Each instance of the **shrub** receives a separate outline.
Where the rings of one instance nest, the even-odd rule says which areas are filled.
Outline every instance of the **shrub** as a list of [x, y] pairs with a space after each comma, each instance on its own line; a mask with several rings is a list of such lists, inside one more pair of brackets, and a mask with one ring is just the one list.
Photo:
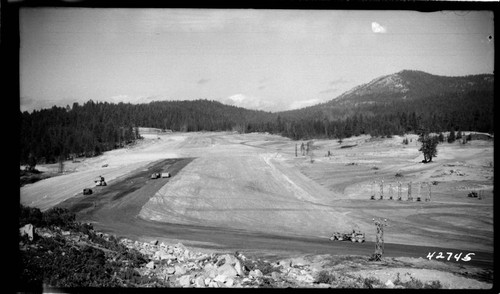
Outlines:
[[332, 284], [336, 279], [335, 275], [334, 275], [330, 272], [326, 270], [323, 270], [319, 272], [317, 278], [316, 277], [316, 282], [319, 283]]
[[397, 277], [393, 283], [395, 284], [393, 285], [399, 285], [405, 287], [403, 288], [412, 289], [440, 289], [442, 288], [442, 284], [437, 280], [425, 283], [411, 276], [410, 275], [410, 280], [405, 282], [402, 282], [400, 278], [400, 274], [398, 272]]
[[70, 210], [57, 207], [52, 208], [47, 211], [42, 213], [39, 208], [26, 207], [20, 204], [20, 209], [19, 222], [20, 226], [30, 223], [36, 227], [44, 227], [57, 226], [63, 229], [68, 229], [78, 227], [82, 226], [75, 222], [75, 214], [68, 211]]
[[43, 219], [45, 226], [57, 226], [63, 229], [68, 229], [73, 227], [75, 220], [75, 214], [70, 212], [66, 209], [55, 207], [48, 210], [47, 212], [43, 213]]
[[435, 280], [437, 281], [431, 281], [430, 283], [426, 283], [424, 286], [424, 289], [441, 289], [442, 287], [442, 285], [439, 280]]
[[443, 133], [440, 132], [438, 136], [438, 140], [440, 143], [444, 142], [444, 137]]
[[380, 280], [374, 277], [368, 277], [363, 280], [363, 287], [366, 288], [372, 289], [374, 285], [380, 285], [383, 283]]
[[19, 223], [21, 227], [27, 224], [31, 224], [35, 226], [36, 227], [42, 226], [43, 222], [43, 215], [40, 209], [36, 208], [26, 207], [20, 204]]

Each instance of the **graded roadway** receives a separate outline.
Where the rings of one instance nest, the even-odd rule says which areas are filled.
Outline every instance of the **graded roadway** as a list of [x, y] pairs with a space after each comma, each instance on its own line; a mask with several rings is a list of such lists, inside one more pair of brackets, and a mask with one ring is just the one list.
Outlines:
[[[392, 256], [426, 257], [429, 252], [475, 253], [469, 263], [491, 268], [493, 247], [493, 142], [474, 141], [466, 145], [445, 143], [438, 146], [438, 154], [433, 163], [422, 164], [415, 135], [409, 145], [403, 145], [401, 136], [377, 141], [364, 136], [349, 139], [340, 144], [333, 140], [315, 140], [312, 156], [295, 156], [295, 145], [302, 143], [278, 136], [261, 134], [204, 133], [144, 133], [145, 139], [134, 147], [108, 152], [99, 157], [66, 164], [67, 174], [21, 187], [21, 203], [47, 209], [57, 204], [75, 211], [79, 220], [92, 222], [96, 228], [124, 237], [144, 240], [159, 239], [212, 250], [235, 251], [279, 257], [297, 254], [357, 254], [370, 255], [374, 249], [375, 231], [372, 218], [387, 218], [388, 225], [385, 229], [385, 255]], [[406, 202], [406, 183], [413, 181], [414, 198], [418, 192], [418, 183], [434, 181], [431, 202]], [[335, 231], [347, 231], [358, 229], [366, 233], [367, 243], [332, 242], [327, 239]], [[94, 195], [82, 196], [81, 189], [92, 186], [93, 179], [99, 175], [105, 176], [109, 186], [95, 188]], [[389, 185], [397, 186], [397, 180], [402, 182], [403, 201], [388, 200]], [[384, 200], [368, 200], [371, 194], [379, 195], [377, 184], [371, 184], [384, 178]], [[149, 178], [153, 171], [170, 171], [172, 178], [154, 180]], [[483, 200], [465, 197], [472, 188], [483, 190]], [[420, 192], [423, 200], [428, 190], [426, 185]], [[324, 157], [328, 149], [334, 156]], [[351, 149], [339, 147], [355, 144]], [[394, 177], [399, 172], [403, 177]]]

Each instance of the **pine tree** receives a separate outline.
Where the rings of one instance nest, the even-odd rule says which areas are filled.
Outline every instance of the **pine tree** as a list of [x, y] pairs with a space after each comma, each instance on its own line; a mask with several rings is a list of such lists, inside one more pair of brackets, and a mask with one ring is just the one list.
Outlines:
[[438, 141], [437, 137], [433, 136], [431, 136], [427, 133], [422, 133], [419, 138], [418, 141], [422, 142], [422, 147], [418, 150], [423, 153], [424, 157], [423, 163], [426, 163], [431, 162], [433, 157], [437, 157], [437, 149]]
[[448, 137], [448, 143], [453, 143], [456, 139], [455, 132], [452, 128], [450, 131], [450, 133]]

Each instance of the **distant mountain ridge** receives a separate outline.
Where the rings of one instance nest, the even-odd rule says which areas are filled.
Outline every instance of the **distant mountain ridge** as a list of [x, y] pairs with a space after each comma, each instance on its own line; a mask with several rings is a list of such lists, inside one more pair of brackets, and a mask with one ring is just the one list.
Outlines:
[[367, 83], [356, 87], [344, 93], [327, 103], [348, 106], [381, 102], [389, 102], [394, 100], [417, 99], [434, 95], [438, 95], [449, 92], [462, 93], [473, 90], [488, 90], [493, 89], [494, 79], [494, 74], [483, 74], [453, 77], [433, 75], [422, 71], [410, 70], [403, 70], [396, 73], [379, 77]]
[[113, 103], [88, 101], [82, 105], [74, 102], [73, 107], [54, 107], [31, 112], [20, 112], [20, 158], [22, 163], [38, 161], [52, 163], [75, 154], [93, 156], [102, 152], [121, 147], [138, 139], [137, 127], [150, 127], [184, 132], [201, 131], [230, 131], [242, 133], [265, 132], [282, 135], [296, 140], [316, 138], [345, 138], [362, 134], [377, 136], [403, 135], [407, 133], [455, 131], [462, 130], [494, 133], [494, 76], [490, 74], [475, 75], [460, 77], [443, 77], [422, 72], [405, 70], [394, 74], [380, 77], [350, 90], [329, 102], [295, 110], [274, 113], [247, 109], [207, 100], [181, 101], [154, 101], [147, 104]]

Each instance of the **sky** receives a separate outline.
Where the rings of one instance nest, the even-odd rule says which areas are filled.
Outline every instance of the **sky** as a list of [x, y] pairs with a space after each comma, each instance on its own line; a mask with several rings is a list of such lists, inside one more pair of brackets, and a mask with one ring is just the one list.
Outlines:
[[209, 99], [236, 106], [273, 112], [300, 108], [329, 101], [356, 86], [369, 82], [375, 78], [408, 69], [424, 71], [435, 75], [456, 76], [494, 72], [494, 28], [493, 11], [442, 11], [434, 12], [367, 10], [291, 10], [223, 9], [54, 8], [45, 7], [37, 8], [20, 8], [20, 109], [24, 111], [83, 103], [89, 100], [104, 102], [147, 103], [152, 101]]

